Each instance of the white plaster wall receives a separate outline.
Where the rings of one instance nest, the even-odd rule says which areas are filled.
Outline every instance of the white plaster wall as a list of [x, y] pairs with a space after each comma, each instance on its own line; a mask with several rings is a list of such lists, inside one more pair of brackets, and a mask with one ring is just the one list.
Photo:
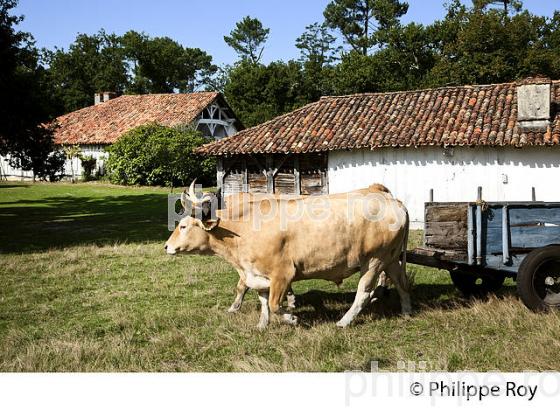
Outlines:
[[[83, 156], [92, 156], [97, 159], [96, 165], [96, 169], [104, 173], [105, 162], [109, 154], [105, 151], [106, 145], [80, 145], [81, 151]], [[81, 161], [77, 158], [72, 159], [72, 165], [74, 169], [75, 177], [81, 177], [82, 173]], [[70, 161], [66, 160], [64, 172], [66, 176], [70, 176], [71, 172]]]
[[424, 217], [424, 203], [429, 200], [429, 190], [434, 188], [434, 201], [476, 201], [478, 185], [483, 187], [483, 199], [489, 201], [524, 201], [531, 200], [531, 188], [535, 187], [538, 201], [560, 201], [560, 147], [491, 148], [485, 147], [456, 147], [451, 150], [450, 155], [444, 155], [444, 149], [440, 147], [424, 147], [420, 148], [387, 148], [372, 150], [330, 151], [328, 161], [329, 193], [345, 192], [367, 186], [373, 183], [381, 183], [387, 186], [395, 196], [405, 203], [409, 211], [412, 228], [421, 228]]
[[[0, 172], [2, 177], [6, 177], [9, 179], [32, 179], [33, 175], [32, 171], [23, 171], [19, 168], [10, 167], [8, 162], [9, 156], [5, 157], [0, 157]], [[90, 155], [97, 159], [96, 168], [104, 172], [105, 161], [108, 156], [105, 150], [105, 145], [81, 145], [82, 155], [86, 156]], [[74, 173], [76, 177], [81, 177], [82, 172], [81, 161], [77, 158], [72, 159], [72, 165], [74, 169]], [[71, 161], [67, 160], [64, 167], [64, 172], [67, 177], [71, 176]]]

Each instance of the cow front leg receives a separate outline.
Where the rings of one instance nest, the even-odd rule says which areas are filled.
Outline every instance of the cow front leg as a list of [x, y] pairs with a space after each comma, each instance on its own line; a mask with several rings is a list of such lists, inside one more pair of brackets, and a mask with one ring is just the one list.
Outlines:
[[296, 307], [296, 298], [292, 288], [291, 289], [291, 285], [288, 290], [286, 298], [287, 300], [287, 308], [290, 309], [295, 309]]
[[264, 330], [267, 326], [269, 322], [269, 293], [266, 291], [258, 291], [258, 297], [261, 304], [261, 312], [257, 328], [260, 330]]
[[388, 282], [387, 279], [387, 275], [385, 272], [381, 272], [377, 281], [377, 284], [373, 291], [370, 295], [370, 302], [372, 303], [384, 297], [387, 291]]
[[286, 311], [281, 307], [281, 303], [285, 295], [290, 287], [290, 279], [281, 276], [271, 278], [270, 285], [270, 291], [269, 304], [271, 312], [275, 314], [280, 315], [283, 321], [289, 324], [294, 325], [298, 323], [298, 317]]
[[351, 307], [342, 318], [337, 322], [337, 326], [343, 328], [349, 325], [368, 303], [373, 295], [373, 287], [377, 282], [377, 278], [382, 270], [380, 261], [376, 260], [372, 260], [369, 264], [367, 272], [363, 274], [359, 281], [354, 302]]
[[229, 313], [233, 313], [238, 312], [241, 307], [245, 295], [249, 288], [246, 285], [244, 281], [240, 278], [236, 286], [236, 295], [233, 303], [228, 310]]

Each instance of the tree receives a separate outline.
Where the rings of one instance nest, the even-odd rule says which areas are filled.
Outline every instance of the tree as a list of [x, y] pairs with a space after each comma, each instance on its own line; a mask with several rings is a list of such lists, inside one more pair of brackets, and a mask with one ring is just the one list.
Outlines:
[[217, 68], [217, 71], [205, 79], [205, 90], [210, 91], [219, 92], [223, 94], [231, 71], [233, 66], [226, 64]]
[[76, 159], [81, 159], [82, 153], [81, 146], [80, 148], [79, 144], [74, 144], [76, 145], [70, 145], [62, 146], [62, 151], [65, 155], [66, 159], [69, 160], [70, 164], [71, 172], [71, 181], [75, 183], [75, 172], [73, 164], [75, 158]]
[[110, 91], [118, 93], [123, 93], [127, 87], [128, 81], [124, 50], [121, 46], [119, 37], [113, 34], [107, 34], [103, 29], [96, 34], [91, 35], [79, 34], [67, 50], [59, 49], [52, 51], [45, 51], [44, 60], [49, 67], [48, 71], [49, 81], [53, 84], [57, 96], [62, 103], [63, 112], [68, 112], [92, 105], [95, 92]]
[[533, 15], [525, 10], [510, 16], [494, 8], [467, 7], [457, 0], [449, 5], [445, 19], [434, 23], [430, 28], [432, 40], [434, 45], [436, 62], [427, 79], [427, 85], [496, 83], [512, 81], [519, 78], [537, 74], [544, 74], [553, 77], [558, 76], [557, 61], [557, 51], [550, 41], [552, 30], [548, 29], [554, 22], [543, 17]]
[[329, 33], [329, 29], [326, 24], [313, 23], [313, 24], [307, 26], [305, 31], [301, 36], [296, 39], [296, 47], [301, 51], [301, 61], [304, 63], [310, 62], [320, 67], [333, 64], [334, 62], [338, 60], [341, 49], [341, 47], [335, 47], [336, 37]]
[[197, 48], [191, 48], [185, 47], [168, 37], [158, 37], [152, 38], [145, 34], [129, 30], [121, 39], [128, 64], [133, 73], [132, 81], [127, 91], [133, 93], [156, 93], [193, 92], [211, 76], [218, 68], [212, 64], [212, 57], [205, 52]]
[[332, 0], [327, 6], [324, 12], [325, 21], [328, 26], [334, 29], [338, 29], [341, 33], [346, 41], [354, 51], [366, 55], [373, 46], [383, 44], [385, 41], [384, 36], [385, 32], [399, 23], [399, 19], [408, 11], [408, 3], [397, 0]]
[[22, 21], [22, 17], [12, 15], [11, 11], [18, 3], [14, 0], [0, 0], [0, 151], [0, 155], [10, 154], [11, 165], [15, 167], [21, 167], [25, 170], [32, 170], [35, 176], [39, 176], [49, 169], [48, 159], [53, 147], [52, 129], [41, 125], [51, 120], [51, 97], [52, 93], [44, 79], [44, 70], [39, 64], [39, 55], [30, 34], [15, 30], [15, 26]]
[[201, 184], [215, 185], [215, 161], [210, 158], [202, 158], [193, 153], [196, 148], [208, 141], [196, 130], [165, 127], [157, 124], [147, 124], [130, 130], [117, 140], [109, 149], [110, 154], [107, 163], [110, 178], [113, 183], [128, 185], [156, 185], [173, 187], [186, 185], [196, 177]]
[[236, 23], [235, 29], [231, 31], [229, 36], [224, 36], [224, 41], [237, 52], [241, 59], [242, 60], [248, 60], [255, 64], [260, 61], [264, 48], [264, 44], [268, 37], [270, 31], [268, 28], [264, 28], [261, 22], [256, 18], [251, 18], [250, 16], [246, 16], [241, 21]]
[[508, 16], [510, 8], [516, 12], [519, 12], [523, 7], [522, 1], [518, 0], [473, 0], [473, 4], [475, 8], [482, 9], [491, 6], [498, 6], [503, 8], [504, 14]]
[[304, 82], [301, 64], [295, 61], [283, 62], [272, 62], [267, 66], [260, 64], [254, 64], [246, 60], [240, 62], [231, 69], [224, 91], [229, 104], [244, 125], [251, 126], [261, 123], [276, 116], [292, 110], [308, 102], [302, 94], [302, 89]]

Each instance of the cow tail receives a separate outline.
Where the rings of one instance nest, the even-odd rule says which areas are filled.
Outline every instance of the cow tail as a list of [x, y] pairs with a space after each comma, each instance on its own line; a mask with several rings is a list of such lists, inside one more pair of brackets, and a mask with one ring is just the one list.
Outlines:
[[409, 274], [407, 271], [407, 248], [409, 235], [410, 221], [408, 212], [405, 207], [404, 211], [406, 216], [405, 227], [404, 239], [402, 245], [401, 263], [403, 288], [407, 291], [411, 290], [414, 280], [414, 274], [412, 273]]

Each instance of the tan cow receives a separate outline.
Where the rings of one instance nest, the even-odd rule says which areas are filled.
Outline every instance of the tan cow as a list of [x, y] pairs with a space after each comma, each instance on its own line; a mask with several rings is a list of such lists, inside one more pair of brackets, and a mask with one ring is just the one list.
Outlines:
[[378, 276], [383, 272], [387, 273], [400, 295], [403, 314], [409, 314], [411, 309], [408, 278], [405, 271], [406, 266], [405, 253], [408, 230], [408, 214], [402, 203], [394, 198], [384, 186], [374, 185], [368, 188], [348, 193], [318, 197], [308, 197], [282, 201], [274, 197], [259, 201], [245, 201], [243, 206], [214, 211], [215, 215], [212, 219], [208, 213], [211, 197], [196, 198], [192, 193], [183, 197], [185, 205], [192, 203], [196, 209], [202, 209], [198, 217], [188, 216], [182, 219], [166, 244], [167, 254], [185, 253], [214, 254], [222, 257], [235, 267], [244, 283], [249, 287], [258, 291], [261, 304], [261, 315], [258, 328], [265, 328], [269, 321], [269, 311], [280, 315], [288, 323], [297, 323], [296, 317], [282, 309], [281, 303], [293, 281], [309, 279], [323, 279], [340, 283], [359, 269], [361, 275], [354, 303], [337, 325], [343, 327], [347, 326], [371, 299]]

